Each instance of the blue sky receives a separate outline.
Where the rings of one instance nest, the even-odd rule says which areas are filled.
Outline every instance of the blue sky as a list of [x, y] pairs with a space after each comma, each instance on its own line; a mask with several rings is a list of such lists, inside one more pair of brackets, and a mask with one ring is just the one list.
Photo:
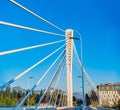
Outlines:
[[[84, 66], [90, 76], [96, 84], [111, 82], [113, 83], [120, 82], [120, 57], [119, 59], [120, 53], [120, 48], [119, 44], [120, 40], [120, 1], [118, 0], [62, 0], [58, 1], [54, 0], [47, 0], [49, 1], [41, 0], [15, 0], [30, 9], [39, 15], [65, 30], [69, 28], [77, 30], [81, 33], [83, 42], [83, 60]], [[0, 84], [1, 84], [17, 75], [18, 73], [23, 71], [43, 57], [54, 50], [61, 45], [57, 45], [45, 50], [45, 48], [28, 51], [26, 52], [18, 53], [0, 57]], [[52, 41], [65, 39], [62, 37], [54, 36], [23, 30], [0, 25], [0, 51], [2, 51], [14, 49], [29, 46]], [[45, 23], [21, 9], [7, 0], [5, 0], [0, 2], [0, 20], [3, 21], [14, 23], [26, 26], [32, 27], [57, 33], [64, 34], [60, 31], [56, 29]], [[37, 67], [36, 71], [32, 71], [31, 74], [34, 72], [40, 73], [39, 72]], [[79, 49], [79, 44], [77, 44], [77, 48]], [[48, 66], [47, 62], [45, 65]], [[74, 35], [78, 36], [77, 34]], [[26, 63], [22, 62], [25, 61]]]

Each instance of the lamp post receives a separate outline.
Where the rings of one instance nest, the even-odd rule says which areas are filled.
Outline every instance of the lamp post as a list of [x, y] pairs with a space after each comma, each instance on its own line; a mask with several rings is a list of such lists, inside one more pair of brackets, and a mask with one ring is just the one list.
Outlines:
[[73, 31], [75, 31], [79, 34], [79, 38], [75, 37], [71, 37], [68, 39], [80, 40], [80, 55], [81, 65], [82, 77], [81, 75], [82, 81], [82, 89], [83, 103], [83, 110], [85, 110], [84, 106], [85, 108], [85, 98], [84, 85], [84, 75], [83, 68], [83, 64], [82, 51], [82, 38], [80, 33], [76, 30]]
[[[82, 51], [82, 38], [80, 33], [76, 30], [73, 31], [75, 31], [79, 34], [80, 46], [80, 54], [81, 64], [82, 68], [81, 66], [82, 76], [81, 75], [82, 80], [82, 90], [83, 102], [83, 110], [84, 110], [85, 104], [85, 97], [84, 84], [84, 75], [83, 68], [83, 64]], [[78, 39], [78, 38], [77, 37], [77, 39]]]
[[[28, 91], [29, 93], [30, 85], [30, 79], [35, 78], [31, 76], [29, 76], [28, 79]], [[28, 98], [28, 102], [27, 106], [29, 107], [29, 95]]]

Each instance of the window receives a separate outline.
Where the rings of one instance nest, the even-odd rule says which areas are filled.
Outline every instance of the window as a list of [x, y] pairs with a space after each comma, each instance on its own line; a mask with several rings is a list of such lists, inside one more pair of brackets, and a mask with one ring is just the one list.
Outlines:
[[102, 90], [104, 90], [104, 86], [103, 85]]
[[113, 94], [114, 99], [115, 98], [115, 94]]
[[120, 91], [117, 91], [118, 95]]
[[106, 90], [109, 90], [109, 86], [106, 86]]
[[116, 90], [120, 90], [120, 86], [116, 86]]
[[112, 86], [112, 90], [114, 90], [114, 86]]
[[113, 99], [110, 99], [110, 103], [112, 100]]

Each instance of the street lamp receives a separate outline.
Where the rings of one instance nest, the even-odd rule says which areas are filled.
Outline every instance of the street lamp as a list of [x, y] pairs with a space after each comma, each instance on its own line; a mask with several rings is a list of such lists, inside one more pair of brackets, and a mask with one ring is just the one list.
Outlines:
[[83, 103], [83, 110], [84, 110], [85, 104], [85, 98], [84, 85], [84, 78], [83, 65], [82, 52], [82, 38], [80, 33], [76, 30], [73, 30], [79, 34], [79, 38], [75, 37], [71, 37], [68, 39], [80, 40], [80, 53], [81, 65], [82, 77], [81, 75], [82, 81], [82, 89]]
[[[29, 76], [28, 79], [28, 91], [29, 93], [30, 85], [30, 79], [35, 78], [33, 76]], [[27, 106], [29, 107], [29, 95], [28, 98], [28, 102]]]
[[[82, 76], [81, 75], [82, 80], [82, 90], [83, 102], [83, 110], [84, 110], [85, 104], [85, 98], [84, 85], [84, 75], [83, 68], [83, 64], [82, 51], [82, 37], [80, 33], [76, 30], [73, 30], [79, 34], [80, 46], [80, 52], [81, 50], [80, 54], [81, 64], [82, 68], [81, 66]], [[78, 38], [77, 39], [78, 41]]]

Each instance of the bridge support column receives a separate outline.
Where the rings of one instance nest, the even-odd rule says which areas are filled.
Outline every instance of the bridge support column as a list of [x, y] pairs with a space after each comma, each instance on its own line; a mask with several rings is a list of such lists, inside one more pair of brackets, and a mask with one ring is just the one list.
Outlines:
[[69, 29], [67, 29], [66, 32], [66, 70], [67, 74], [66, 72], [67, 76], [67, 103], [69, 107], [72, 107], [73, 105], [73, 100], [72, 85], [72, 62], [73, 48], [73, 40], [70, 38], [73, 37], [73, 30]]

